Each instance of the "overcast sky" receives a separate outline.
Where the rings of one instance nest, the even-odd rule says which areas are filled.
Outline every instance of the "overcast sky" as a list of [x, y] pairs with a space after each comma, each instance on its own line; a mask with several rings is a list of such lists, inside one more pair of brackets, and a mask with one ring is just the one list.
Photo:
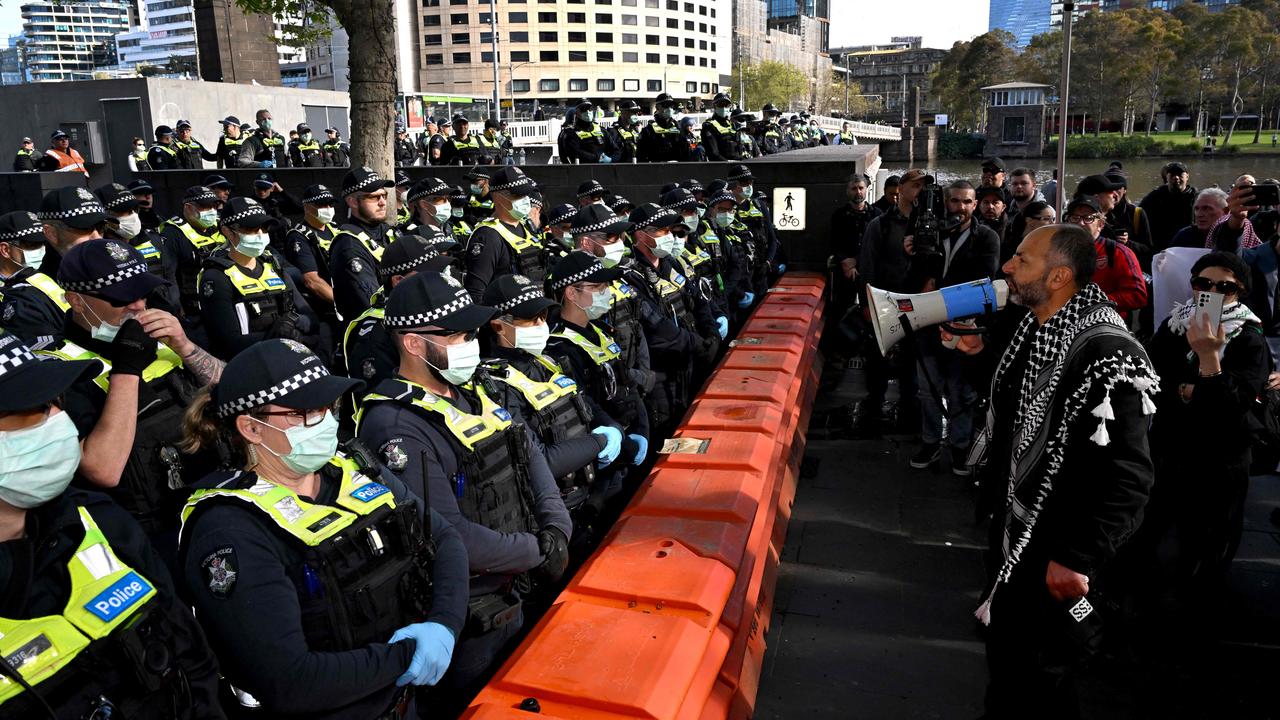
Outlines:
[[989, 0], [831, 0], [832, 15], [830, 31], [830, 47], [837, 47], [888, 42], [892, 36], [922, 36], [926, 47], [949, 49], [957, 41], [970, 39], [987, 31], [988, 25]]

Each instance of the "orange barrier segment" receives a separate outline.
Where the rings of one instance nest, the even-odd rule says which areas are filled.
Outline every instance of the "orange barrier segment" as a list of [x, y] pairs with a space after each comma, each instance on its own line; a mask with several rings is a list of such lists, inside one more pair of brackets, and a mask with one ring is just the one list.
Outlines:
[[817, 348], [825, 305], [823, 276], [796, 273], [785, 276], [760, 304], [687, 413], [675, 437], [709, 439], [704, 452], [663, 455], [618, 522], [547, 613], [479, 695], [464, 718], [511, 718], [525, 698], [536, 698], [544, 716], [554, 718], [668, 718], [686, 720], [748, 717], [754, 708], [781, 551], [805, 444], [804, 435], [820, 372]]

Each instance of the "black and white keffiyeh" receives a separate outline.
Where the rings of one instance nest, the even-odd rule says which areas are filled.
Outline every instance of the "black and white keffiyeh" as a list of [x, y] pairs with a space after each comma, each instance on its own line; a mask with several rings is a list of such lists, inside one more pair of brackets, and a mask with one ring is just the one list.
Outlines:
[[[1110, 443], [1106, 422], [1115, 419], [1110, 393], [1119, 383], [1127, 383], [1140, 393], [1143, 415], [1154, 415], [1159, 379], [1141, 346], [1130, 335], [1114, 306], [1098, 286], [1091, 283], [1078, 292], [1041, 327], [1032, 313], [1024, 317], [997, 368], [990, 388], [993, 396], [1026, 342], [1032, 343], [1026, 365], [1017, 386], [1018, 399], [1007, 478], [1008, 511], [1004, 519], [1002, 562], [993, 584], [975, 615], [985, 624], [989, 624], [991, 600], [1000, 583], [1007, 581], [1030, 541], [1033, 528], [1054, 483], [1072, 439], [1069, 430], [1084, 408], [1091, 391], [1102, 388], [1102, 402], [1087, 411], [1099, 421], [1089, 440], [1102, 447]], [[1059, 389], [1062, 374], [1091, 339], [1107, 335], [1128, 338], [1128, 348], [1094, 358], [1085, 368], [1078, 386]], [[995, 430], [995, 401], [988, 406], [985, 425], [975, 442], [968, 461], [974, 465], [983, 465]]]

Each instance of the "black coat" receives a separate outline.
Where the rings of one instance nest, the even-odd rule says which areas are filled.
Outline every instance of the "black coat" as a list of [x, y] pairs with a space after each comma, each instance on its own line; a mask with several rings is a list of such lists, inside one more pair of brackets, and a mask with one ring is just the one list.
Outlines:
[[1150, 224], [1150, 238], [1154, 252], [1159, 252], [1170, 246], [1174, 234], [1180, 229], [1192, 224], [1194, 202], [1197, 192], [1195, 188], [1189, 187], [1183, 193], [1173, 193], [1165, 184], [1149, 192], [1137, 205], [1147, 213]]

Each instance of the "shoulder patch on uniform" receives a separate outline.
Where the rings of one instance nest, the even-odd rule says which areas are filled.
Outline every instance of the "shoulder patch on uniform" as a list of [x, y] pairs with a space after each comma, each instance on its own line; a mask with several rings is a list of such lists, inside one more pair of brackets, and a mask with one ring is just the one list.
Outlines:
[[358, 258], [352, 258], [349, 262], [349, 267], [352, 272], [356, 274], [362, 273], [364, 269], [364, 266]]
[[371, 379], [376, 375], [376, 368], [372, 359], [366, 359], [362, 362], [361, 371], [363, 376], [366, 380]]
[[215, 289], [214, 285], [212, 281], [207, 281], [203, 283], [201, 292], [204, 297], [211, 297], [214, 295]]
[[379, 453], [387, 467], [396, 472], [402, 471], [406, 467], [408, 460], [407, 454], [400, 446], [398, 440], [392, 440], [383, 445], [380, 449]]
[[236, 557], [234, 547], [227, 545], [218, 548], [207, 555], [201, 562], [201, 566], [205, 571], [210, 593], [216, 597], [225, 599], [229, 597], [237, 581], [238, 574]]
[[16, 313], [16, 306], [10, 303], [4, 305], [3, 311], [0, 311], [0, 317], [6, 322], [11, 321]]
[[473, 239], [471, 243], [470, 254], [474, 256], [478, 256], [482, 253], [483, 249], [483, 243], [477, 239]]

